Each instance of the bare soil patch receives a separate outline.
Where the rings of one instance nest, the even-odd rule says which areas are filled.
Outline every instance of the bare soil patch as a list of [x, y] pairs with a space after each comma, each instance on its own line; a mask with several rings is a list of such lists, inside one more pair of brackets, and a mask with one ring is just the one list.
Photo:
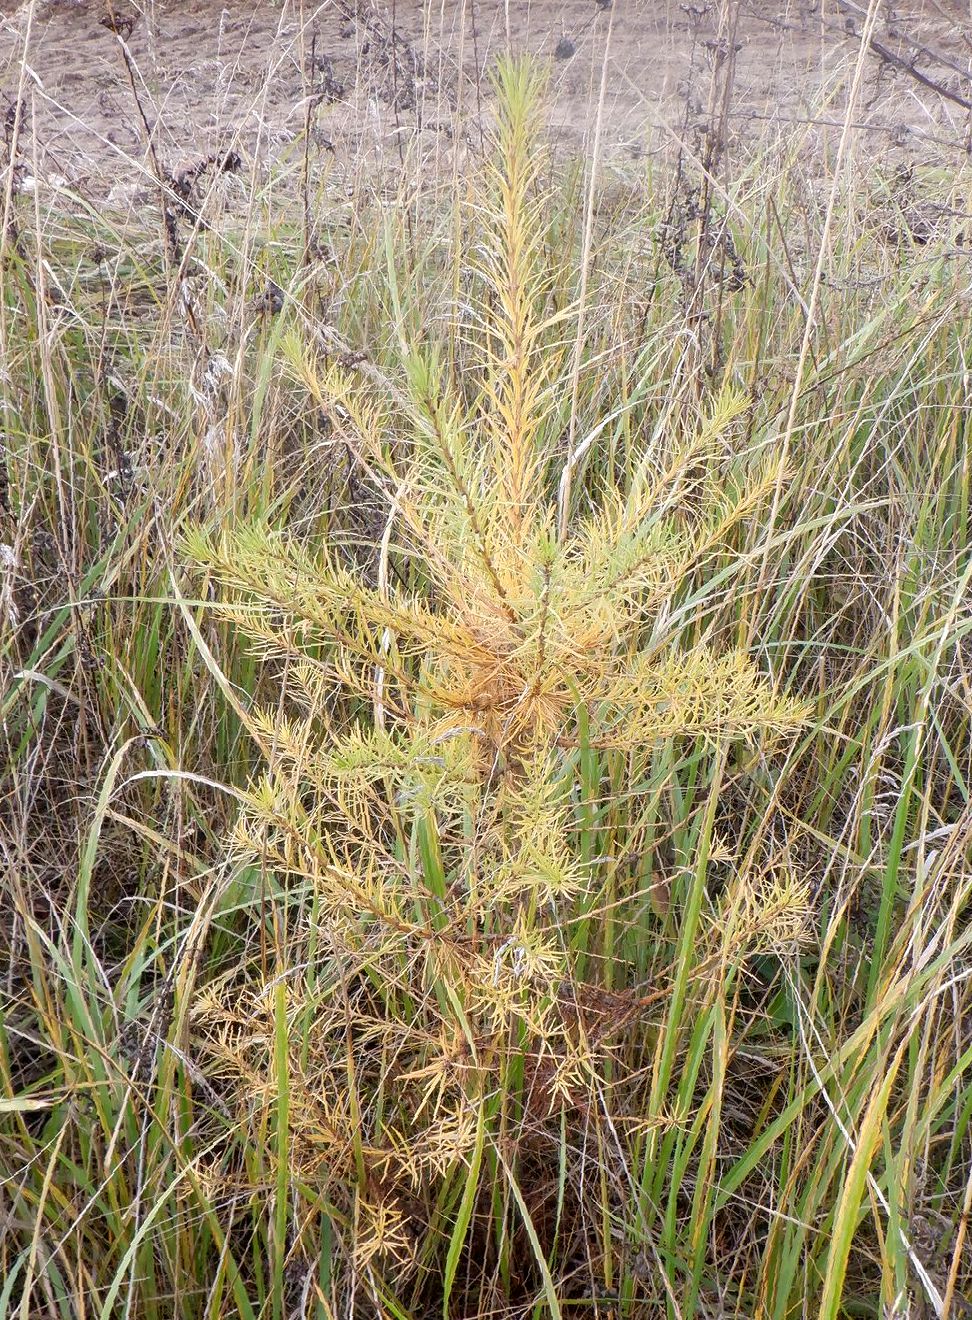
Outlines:
[[[458, 131], [475, 131], [483, 70], [506, 44], [551, 56], [551, 131], [573, 150], [589, 146], [601, 90], [601, 73], [607, 49], [602, 144], [605, 160], [619, 160], [661, 150], [677, 136], [690, 143], [695, 126], [712, 112], [707, 100], [713, 64], [730, 57], [735, 63], [726, 121], [732, 140], [776, 128], [782, 136], [815, 127], [824, 153], [839, 131], [851, 68], [859, 50], [862, 18], [848, 0], [757, 0], [740, 6], [730, 29], [720, 25], [719, 5], [654, 0], [391, 0], [384, 5], [343, 0], [322, 3], [244, 4], [152, 0], [139, 7], [116, 1], [117, 35], [103, 0], [37, 0], [11, 7], [0, 21], [0, 89], [8, 109], [23, 97], [29, 157], [39, 178], [89, 192], [97, 201], [128, 202], [151, 180], [150, 144], [167, 169], [185, 168], [209, 154], [234, 150], [262, 170], [285, 155], [307, 126], [311, 97], [315, 143], [338, 166], [401, 161], [404, 140], [416, 127], [435, 153]], [[868, 54], [866, 87], [856, 109], [858, 151], [867, 156], [902, 153], [926, 159], [963, 153], [968, 139], [972, 21], [968, 5], [952, 0], [912, 0], [906, 9], [885, 4], [874, 35], [880, 50]]]

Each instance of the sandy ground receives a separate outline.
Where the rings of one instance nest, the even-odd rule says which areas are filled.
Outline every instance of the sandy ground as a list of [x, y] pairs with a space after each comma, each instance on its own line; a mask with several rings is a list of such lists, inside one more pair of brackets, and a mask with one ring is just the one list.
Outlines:
[[[676, 135], [688, 139], [707, 113], [713, 68], [730, 48], [719, 40], [719, 5], [690, 0], [395, 0], [326, 0], [322, 3], [192, 3], [187, 0], [113, 0], [120, 37], [105, 24], [106, 0], [47, 0], [5, 5], [0, 4], [0, 113], [6, 110], [8, 130], [18, 94], [28, 110], [19, 151], [39, 177], [65, 183], [99, 201], [123, 202], [148, 181], [150, 141], [164, 170], [184, 168], [208, 154], [233, 149], [258, 170], [285, 156], [310, 121], [317, 146], [344, 163], [361, 158], [363, 148], [393, 160], [411, 129], [435, 137], [476, 121], [478, 73], [504, 45], [544, 52], [552, 59], [551, 131], [572, 148], [589, 149], [605, 67], [601, 148], [607, 160], [659, 150]], [[810, 119], [835, 141], [862, 21], [843, 0], [750, 0], [739, 5], [730, 51], [734, 64], [727, 125], [731, 134], [802, 131]], [[944, 95], [879, 55], [867, 54], [867, 78], [856, 109], [857, 150], [873, 156], [904, 151], [936, 160], [965, 152], [970, 112], [959, 102], [972, 99], [972, 20], [968, 0], [911, 0], [892, 9], [884, 0], [875, 33], [884, 49], [942, 87]]]

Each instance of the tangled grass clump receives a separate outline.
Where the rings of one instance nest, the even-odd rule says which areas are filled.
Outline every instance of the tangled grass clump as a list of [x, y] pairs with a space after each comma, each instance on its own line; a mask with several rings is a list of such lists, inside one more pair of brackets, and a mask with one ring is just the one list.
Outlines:
[[[887, 182], [859, 156], [815, 159], [813, 126], [722, 152], [732, 59], [711, 61], [712, 132], [703, 158], [591, 157], [573, 174], [545, 148], [539, 66], [504, 61], [483, 103], [487, 151], [454, 104], [448, 169], [430, 168], [428, 111], [400, 142], [390, 205], [363, 153], [354, 180], [311, 151], [319, 81], [310, 79], [298, 187], [289, 148], [262, 184], [233, 150], [188, 183], [157, 170], [158, 202], [123, 220], [35, 179], [31, 194], [11, 189], [0, 279], [0, 723], [5, 773], [0, 820], [0, 1319], [255, 1320], [740, 1317], [950, 1316], [970, 1289], [972, 1005], [968, 297], [963, 244], [930, 228], [914, 249], [888, 226]], [[944, 226], [968, 207], [965, 150], [935, 182]]]

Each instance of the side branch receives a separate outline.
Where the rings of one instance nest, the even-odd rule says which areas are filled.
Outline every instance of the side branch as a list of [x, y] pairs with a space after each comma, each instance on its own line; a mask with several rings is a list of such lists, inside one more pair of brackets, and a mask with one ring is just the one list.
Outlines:
[[[967, 81], [972, 80], [972, 73], [962, 70], [958, 64], [915, 39], [900, 32], [899, 27], [895, 32], [911, 49], [911, 57], [905, 57], [872, 36], [868, 44], [869, 49], [885, 63], [906, 73], [922, 85], [962, 108], [972, 111], [972, 101], [918, 68], [917, 63], [921, 58], [938, 63], [957, 73]], [[851, 0], [837, 0], [839, 8], [847, 17], [850, 30], [857, 36], [854, 20], [866, 18], [866, 10]]]

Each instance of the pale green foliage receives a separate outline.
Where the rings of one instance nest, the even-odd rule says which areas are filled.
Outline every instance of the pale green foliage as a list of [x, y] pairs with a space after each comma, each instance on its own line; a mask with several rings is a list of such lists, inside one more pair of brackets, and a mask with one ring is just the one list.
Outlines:
[[[320, 362], [300, 340], [288, 344], [292, 368], [388, 504], [387, 555], [415, 585], [410, 591], [343, 566], [335, 548], [307, 549], [292, 536], [256, 525], [190, 540], [189, 553], [220, 585], [218, 610], [240, 626], [261, 657], [277, 659], [284, 689], [274, 710], [252, 717], [269, 768], [251, 789], [234, 837], [237, 855], [285, 884], [309, 883], [318, 935], [362, 984], [354, 1000], [354, 1036], [378, 1041], [403, 1064], [398, 1129], [372, 1130], [367, 1164], [379, 1163], [389, 1186], [441, 1172], [468, 1144], [471, 1109], [493, 1092], [522, 1049], [533, 1053], [545, 1080], [542, 1108], [561, 1103], [603, 1073], [608, 1058], [564, 1006], [561, 985], [577, 978], [569, 943], [571, 914], [587, 901], [594, 870], [576, 848], [573, 799], [579, 750], [634, 754], [640, 764], [667, 740], [688, 737], [716, 747], [790, 733], [800, 725], [805, 707], [779, 693], [742, 652], [679, 647], [664, 620], [686, 577], [760, 504], [780, 473], [764, 464], [734, 491], [707, 472], [715, 446], [747, 404], [725, 392], [692, 436], [663, 456], [647, 448], [625, 493], [607, 487], [597, 504], [576, 510], [558, 536], [555, 498], [563, 462], [554, 412], [567, 387], [568, 362], [560, 347], [572, 314], [549, 315], [544, 287], [542, 159], [535, 136], [538, 84], [529, 64], [502, 68], [495, 150], [475, 200], [476, 373], [464, 382], [421, 349], [402, 350], [398, 386]], [[762, 921], [756, 893], [745, 912], [754, 947], [802, 922], [774, 889], [772, 915]], [[370, 1231], [388, 1268], [404, 1269], [411, 1259], [376, 1210]], [[442, 1072], [428, 1063], [427, 1030], [442, 1032]], [[473, 1056], [466, 1071], [447, 1067], [457, 1036]], [[732, 932], [734, 955], [747, 943], [737, 923]], [[292, 955], [299, 962], [309, 933], [300, 931]], [[420, 1054], [427, 1060], [416, 1072], [403, 1067]]]
[[[590, 710], [601, 745], [629, 746], [683, 733], [722, 739], [795, 728], [801, 708], [771, 691], [744, 656], [673, 655], [656, 623], [692, 566], [762, 501], [780, 473], [766, 467], [734, 494], [705, 471], [713, 444], [747, 404], [740, 397], [724, 393], [698, 432], [661, 468], [647, 452], [625, 495], [608, 489], [597, 508], [577, 514], [565, 537], [557, 537], [554, 497], [562, 455], [551, 416], [567, 385], [567, 368], [557, 345], [569, 327], [569, 313], [546, 317], [541, 270], [544, 240], [540, 153], [536, 138], [538, 82], [530, 64], [508, 64], [497, 77], [500, 105], [494, 150], [476, 210], [484, 230], [477, 261], [480, 369], [472, 386], [445, 372], [420, 348], [402, 352], [402, 389], [391, 398], [370, 377], [320, 365], [300, 342], [290, 341], [292, 365], [339, 435], [388, 499], [388, 515], [401, 526], [396, 552], [427, 575], [427, 587], [414, 594], [374, 585], [339, 565], [332, 551], [312, 554], [268, 528], [237, 529], [216, 540], [196, 539], [189, 550], [238, 601], [233, 615], [266, 654], [306, 657], [313, 645], [321, 681], [390, 703], [402, 738], [415, 740], [416, 761], [426, 756], [424, 740], [450, 735], [473, 739], [484, 766], [570, 743], [577, 705]], [[395, 407], [404, 411], [406, 442], [390, 424]], [[375, 667], [383, 676], [382, 695], [375, 694]], [[679, 505], [692, 505], [694, 517], [679, 517]]]

